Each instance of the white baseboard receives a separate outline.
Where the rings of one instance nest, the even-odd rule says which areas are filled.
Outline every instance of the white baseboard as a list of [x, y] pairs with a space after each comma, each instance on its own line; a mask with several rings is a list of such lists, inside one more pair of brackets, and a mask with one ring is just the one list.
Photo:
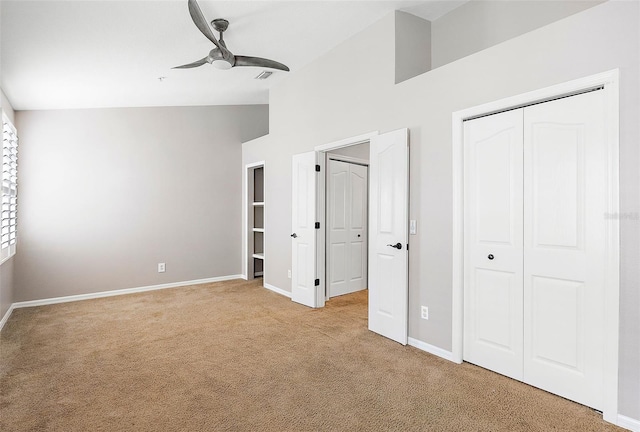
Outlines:
[[243, 275], [232, 275], [226, 276], [202, 279], [163, 284], [125, 289], [115, 290], [84, 294], [59, 297], [37, 300], [13, 303], [12, 308], [19, 308], [39, 306], [92, 299], [108, 297], [136, 293], [193, 285], [208, 283], [218, 282], [236, 279], [241, 279]]
[[0, 332], [8, 320], [11, 314], [15, 307], [14, 303], [13, 305], [12, 303], [9, 308], [5, 314], [0, 321]]
[[408, 343], [409, 345], [424, 351], [442, 358], [453, 362], [453, 353], [432, 345], [413, 338], [408, 338]]
[[266, 283], [264, 283], [263, 286], [267, 289], [284, 296], [288, 298], [291, 298], [291, 293], [282, 289]]
[[617, 418], [617, 425], [621, 427], [629, 430], [635, 432], [640, 432], [640, 420], [635, 419], [625, 416], [619, 414]]

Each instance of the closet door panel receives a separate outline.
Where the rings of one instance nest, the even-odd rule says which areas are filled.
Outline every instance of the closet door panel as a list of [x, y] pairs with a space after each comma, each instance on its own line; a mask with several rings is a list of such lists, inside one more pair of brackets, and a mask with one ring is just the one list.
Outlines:
[[465, 251], [465, 315], [464, 360], [517, 379], [522, 379], [522, 280], [523, 276], [522, 249], [522, 191], [523, 164], [522, 157], [522, 110], [515, 110], [465, 122]]
[[604, 302], [605, 224], [606, 155], [603, 144], [604, 124], [603, 92], [595, 91], [524, 108], [524, 376], [525, 382], [595, 408], [602, 408]]

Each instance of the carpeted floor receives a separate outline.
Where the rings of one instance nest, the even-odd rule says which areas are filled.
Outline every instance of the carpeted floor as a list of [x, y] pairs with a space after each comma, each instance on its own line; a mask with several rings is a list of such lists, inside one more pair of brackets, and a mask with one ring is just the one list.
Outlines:
[[260, 282], [233, 281], [40, 307], [15, 310], [0, 335], [0, 431], [547, 431], [589, 431], [622, 430], [604, 422], [598, 412], [469, 364], [457, 365], [410, 347], [404, 347], [367, 330], [367, 293], [363, 292], [332, 299], [323, 310], [310, 310], [259, 286]]

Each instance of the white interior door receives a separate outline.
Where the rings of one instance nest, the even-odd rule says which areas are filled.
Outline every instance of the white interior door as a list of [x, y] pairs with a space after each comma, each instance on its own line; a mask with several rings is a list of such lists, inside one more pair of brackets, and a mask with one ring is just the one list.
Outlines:
[[369, 263], [369, 329], [402, 344], [407, 344], [408, 308], [408, 175], [408, 129], [403, 129], [373, 137], [370, 143], [370, 162]]
[[605, 301], [607, 178], [607, 156], [604, 135], [605, 108], [603, 92], [593, 91], [465, 122], [465, 310], [464, 359], [597, 409], [603, 409]]
[[465, 148], [465, 246], [465, 313], [464, 356], [465, 360], [522, 381], [523, 343], [523, 295], [522, 291], [523, 265], [523, 152], [522, 136], [523, 126], [523, 110], [519, 109], [464, 122]]
[[317, 298], [317, 292], [315, 284], [316, 276], [316, 240], [317, 232], [315, 228], [316, 216], [316, 198], [317, 176], [316, 168], [317, 155], [314, 151], [293, 156], [292, 163], [292, 288], [292, 300], [310, 307], [318, 307]]
[[606, 218], [607, 156], [604, 141], [604, 91], [595, 91], [528, 107], [524, 119], [524, 305], [524, 377], [526, 382], [578, 402], [601, 410], [603, 405], [604, 327], [604, 286], [606, 255]]
[[365, 289], [367, 285], [367, 212], [368, 178], [366, 166], [334, 160], [329, 160], [327, 186], [328, 260], [328, 277], [329, 297], [342, 295]]

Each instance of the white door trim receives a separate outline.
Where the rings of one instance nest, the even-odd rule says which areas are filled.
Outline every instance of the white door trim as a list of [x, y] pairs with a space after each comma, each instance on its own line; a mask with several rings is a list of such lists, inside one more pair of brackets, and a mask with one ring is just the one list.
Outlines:
[[607, 215], [607, 258], [605, 284], [612, 289], [606, 290], [605, 309], [605, 330], [606, 340], [603, 387], [605, 404], [603, 410], [603, 419], [616, 424], [618, 416], [618, 349], [619, 327], [619, 253], [620, 249], [619, 234], [619, 198], [619, 71], [617, 69], [606, 72], [462, 110], [452, 113], [453, 187], [453, 261], [452, 284], [452, 357], [454, 362], [461, 363], [463, 358], [464, 280], [464, 148], [463, 121], [472, 118], [570, 95], [596, 88], [603, 87], [606, 103], [605, 121], [606, 125], [607, 167]]
[[317, 271], [320, 276], [320, 284], [316, 288], [317, 307], [324, 307], [327, 293], [326, 286], [326, 205], [326, 168], [327, 154], [332, 150], [338, 149], [354, 145], [366, 143], [370, 141], [371, 137], [379, 135], [379, 131], [372, 131], [367, 133], [316, 146], [313, 150], [322, 153], [317, 161], [321, 166], [321, 178], [318, 182], [317, 198], [318, 218], [323, 234], [317, 237], [317, 258], [318, 266]]
[[379, 135], [379, 131], [371, 131], [364, 134], [343, 139], [314, 147], [314, 150], [320, 152], [324, 152], [350, 146], [364, 143], [369, 142], [372, 137]]

